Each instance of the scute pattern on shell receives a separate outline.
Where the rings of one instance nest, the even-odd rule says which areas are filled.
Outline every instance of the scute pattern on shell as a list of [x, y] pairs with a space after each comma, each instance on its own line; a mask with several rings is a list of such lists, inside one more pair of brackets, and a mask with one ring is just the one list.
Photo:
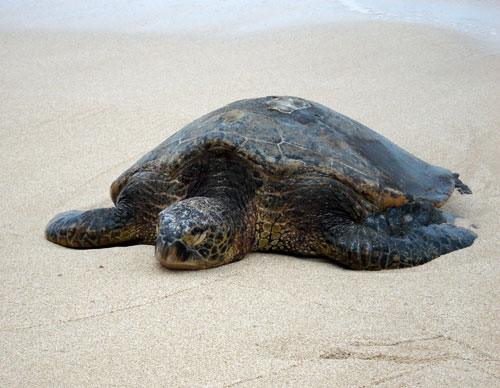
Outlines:
[[[129, 176], [140, 170], [173, 172], [191, 160], [196, 159], [205, 150], [235, 152], [250, 163], [256, 164], [271, 176], [286, 177], [303, 174], [331, 177], [340, 181], [382, 208], [401, 205], [409, 200], [427, 200], [439, 206], [450, 196], [455, 186], [452, 174], [449, 170], [426, 163], [365, 126], [322, 105], [295, 97], [271, 97], [243, 100], [231, 103], [192, 122], [147, 154], [119, 177], [112, 185], [112, 198], [116, 198]], [[285, 112], [281, 111], [291, 106], [298, 107]], [[285, 108], [279, 108], [281, 103]]]

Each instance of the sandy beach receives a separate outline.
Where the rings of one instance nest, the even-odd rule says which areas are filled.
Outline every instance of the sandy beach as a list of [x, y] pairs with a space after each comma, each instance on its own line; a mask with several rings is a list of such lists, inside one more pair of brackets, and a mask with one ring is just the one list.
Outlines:
[[[344, 21], [316, 25], [290, 26], [226, 36], [196, 33], [128, 33], [12, 28], [0, 28], [0, 190], [2, 200], [0, 230], [0, 387], [500, 387], [500, 268], [498, 264], [500, 244], [500, 50], [470, 34], [437, 26], [376, 20]], [[456, 171], [474, 192], [471, 196], [455, 193], [443, 209], [460, 217], [456, 223], [475, 228], [478, 238], [473, 246], [411, 269], [370, 272], [349, 271], [327, 260], [254, 253], [239, 262], [210, 270], [191, 272], [165, 270], [154, 258], [154, 248], [145, 245], [94, 250], [71, 250], [45, 241], [44, 226], [59, 211], [112, 206], [108, 187], [117, 176], [148, 151], [198, 116], [238, 99], [281, 94], [298, 96], [316, 101], [361, 122], [426, 161]]]

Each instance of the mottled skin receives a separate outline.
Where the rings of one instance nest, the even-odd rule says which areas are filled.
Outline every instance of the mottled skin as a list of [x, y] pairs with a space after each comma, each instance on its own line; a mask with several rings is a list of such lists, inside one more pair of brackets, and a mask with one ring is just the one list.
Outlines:
[[59, 214], [47, 225], [46, 236], [51, 241], [68, 247], [87, 248], [114, 245], [127, 242], [156, 245], [156, 257], [165, 267], [187, 269], [208, 268], [239, 260], [249, 251], [272, 251], [311, 256], [326, 256], [350, 268], [374, 270], [418, 265], [455, 250], [470, 246], [477, 236], [470, 231], [448, 223], [439, 208], [457, 187], [460, 192], [471, 193], [467, 186], [448, 170], [427, 164], [366, 127], [319, 104], [294, 97], [266, 97], [235, 102], [195, 120], [147, 154], [120, 176], [111, 186], [111, 195], [116, 207], [84, 211], [72, 211]]

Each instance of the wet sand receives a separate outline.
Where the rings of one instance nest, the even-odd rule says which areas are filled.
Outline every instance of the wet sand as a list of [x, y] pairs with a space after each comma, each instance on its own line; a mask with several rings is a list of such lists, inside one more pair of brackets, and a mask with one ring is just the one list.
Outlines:
[[[500, 347], [499, 190], [500, 56], [481, 42], [459, 33], [427, 26], [379, 22], [339, 23], [328, 26], [292, 28], [220, 38], [197, 35], [136, 35], [101, 33], [67, 33], [5, 30], [0, 33], [0, 125], [1, 259], [0, 387], [269, 387], [273, 386], [378, 387], [413, 386], [500, 387]], [[443, 208], [459, 216], [458, 224], [478, 227], [476, 244], [416, 268], [376, 272], [352, 272], [326, 260], [254, 253], [240, 262], [210, 270], [196, 272], [168, 271], [155, 261], [151, 245], [92, 250], [70, 250], [45, 241], [43, 229], [52, 216], [63, 210], [111, 206], [108, 189], [112, 181], [141, 156], [190, 121], [233, 100], [276, 94], [296, 95], [322, 103], [369, 126], [422, 159], [460, 173], [474, 193], [467, 196], [456, 193]]]

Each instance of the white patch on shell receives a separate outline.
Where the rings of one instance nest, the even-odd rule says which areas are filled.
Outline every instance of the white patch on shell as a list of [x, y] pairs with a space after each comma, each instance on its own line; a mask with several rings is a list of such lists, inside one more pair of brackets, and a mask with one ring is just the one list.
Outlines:
[[290, 114], [297, 110], [301, 109], [305, 109], [312, 106], [307, 102], [298, 98], [290, 97], [273, 97], [273, 100], [266, 103], [269, 110], [276, 110], [282, 113]]

